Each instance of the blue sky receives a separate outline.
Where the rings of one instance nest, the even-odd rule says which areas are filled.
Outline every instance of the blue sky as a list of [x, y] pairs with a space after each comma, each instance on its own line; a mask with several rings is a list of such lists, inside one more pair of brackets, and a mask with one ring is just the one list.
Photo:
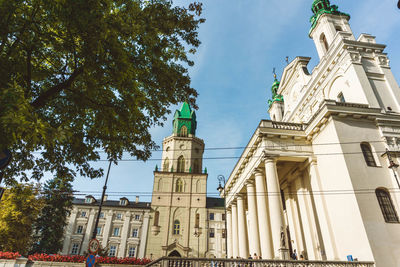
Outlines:
[[[199, 108], [196, 112], [198, 121], [197, 136], [203, 139], [207, 148], [221, 148], [242, 147], [246, 145], [261, 119], [269, 119], [267, 101], [271, 95], [270, 88], [273, 81], [272, 68], [276, 68], [279, 78], [285, 65], [286, 55], [291, 60], [298, 56], [311, 56], [312, 60], [309, 65], [310, 72], [318, 62], [318, 56], [313, 42], [308, 36], [312, 0], [203, 0], [205, 23], [200, 26], [199, 37], [202, 42], [197, 54], [193, 58], [196, 65], [190, 69], [192, 85], [199, 93], [197, 101]], [[396, 7], [397, 0], [331, 0], [332, 4], [338, 5], [340, 10], [351, 15], [350, 23], [356, 38], [362, 33], [368, 33], [377, 37], [377, 42], [387, 45], [386, 52], [389, 56], [393, 73], [400, 82], [400, 11]], [[113, 165], [111, 169], [108, 188], [109, 200], [125, 196], [132, 200], [139, 194], [141, 200], [149, 201], [153, 184], [153, 171], [156, 164], [160, 167], [161, 152], [154, 152], [152, 159], [144, 163], [135, 161], [120, 162], [117, 166]], [[217, 175], [221, 174], [228, 178], [236, 162], [234, 159], [205, 159], [202, 164], [208, 168], [208, 196], [216, 196]], [[74, 183], [74, 190], [97, 192], [94, 196], [100, 196], [105, 178], [93, 180], [77, 177]], [[164, 127], [153, 128], [151, 132], [154, 140], [161, 146], [163, 138], [171, 134], [173, 113], [177, 107], [171, 107], [171, 113]], [[221, 150], [205, 150], [204, 158], [240, 156], [242, 149], [225, 149]], [[188, 5], [188, 0], [174, 1], [178, 5]], [[94, 165], [107, 168], [106, 161]]]

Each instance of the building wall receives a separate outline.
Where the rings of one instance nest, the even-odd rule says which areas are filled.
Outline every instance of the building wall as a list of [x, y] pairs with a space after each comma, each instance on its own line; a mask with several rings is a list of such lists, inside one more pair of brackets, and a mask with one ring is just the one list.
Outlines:
[[[103, 206], [101, 215], [98, 226], [100, 230], [96, 237], [99, 241], [102, 247], [110, 250], [111, 246], [115, 246], [115, 256], [122, 257], [129, 257], [129, 251], [131, 247], [135, 249], [134, 257], [142, 258], [145, 256], [144, 252], [146, 245], [149, 216], [149, 209], [143, 209], [124, 207], [113, 207]], [[98, 208], [90, 205], [80, 205], [75, 204], [68, 219], [68, 224], [66, 229], [62, 254], [75, 254], [84, 255], [88, 250], [89, 241], [91, 240], [97, 214]], [[75, 245], [79, 248], [73, 250]]]

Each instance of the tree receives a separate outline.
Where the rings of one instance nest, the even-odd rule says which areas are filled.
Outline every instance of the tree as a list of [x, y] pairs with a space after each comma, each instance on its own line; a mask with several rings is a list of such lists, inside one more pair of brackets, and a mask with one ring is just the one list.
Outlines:
[[73, 177], [78, 173], [83, 176], [94, 178], [103, 176], [103, 170], [94, 168], [89, 162], [100, 160], [100, 153], [107, 149], [107, 156], [115, 161], [121, 159], [123, 152], [142, 160], [148, 159], [156, 145], [149, 132], [150, 126], [163, 125], [170, 106], [188, 99], [194, 106], [197, 93], [190, 85], [188, 69], [194, 63], [189, 57], [199, 45], [197, 29], [204, 19], [200, 18], [203, 6], [199, 3], [193, 3], [186, 7], [175, 6], [168, 0], [15, 0], [0, 0], [0, 149], [9, 148], [13, 153], [13, 161], [6, 170], [5, 179], [9, 185], [16, 176], [26, 181], [30, 178], [40, 179], [44, 172], [52, 172], [57, 177]]
[[62, 249], [63, 243], [64, 228], [67, 224], [67, 217], [70, 213], [72, 207], [73, 193], [71, 182], [66, 179], [54, 178], [54, 179], [47, 181], [44, 186], [42, 192], [42, 197], [44, 206], [34, 224], [33, 229], [34, 242], [32, 250], [32, 253], [37, 253], [56, 254]]
[[43, 205], [41, 200], [37, 198], [38, 194], [38, 188], [30, 184], [15, 184], [13, 187], [5, 191], [3, 198], [0, 202], [0, 251], [5, 251], [18, 252], [24, 255], [26, 255], [32, 243], [32, 226], [38, 215]]

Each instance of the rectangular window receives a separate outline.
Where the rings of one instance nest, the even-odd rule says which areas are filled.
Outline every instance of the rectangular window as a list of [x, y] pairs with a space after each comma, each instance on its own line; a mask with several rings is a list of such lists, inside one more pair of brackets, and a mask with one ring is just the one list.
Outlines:
[[222, 217], [223, 222], [225, 219], [225, 214], [223, 212]]
[[224, 229], [222, 229], [222, 238], [226, 238], [226, 230]]
[[73, 243], [71, 251], [71, 255], [76, 255], [78, 254], [79, 244], [80, 243]]
[[116, 219], [119, 220], [123, 219], [122, 218], [122, 214], [121, 213], [117, 213], [116, 215]]
[[210, 228], [209, 231], [209, 236], [210, 238], [214, 238], [215, 236], [215, 229], [214, 228]]
[[129, 247], [128, 253], [128, 257], [135, 257], [135, 255], [136, 247]]
[[119, 233], [120, 229], [121, 228], [117, 227], [113, 229], [113, 236], [119, 236]]
[[126, 200], [124, 199], [122, 199], [120, 203], [120, 205], [126, 205]]
[[80, 218], [81, 217], [83, 218], [86, 217], [86, 211], [82, 211], [81, 214]]
[[140, 215], [135, 215], [135, 220], [139, 221], [140, 219]]
[[108, 256], [113, 257], [115, 257], [116, 253], [116, 245], [111, 245], [110, 247]]
[[132, 231], [132, 237], [138, 237], [138, 229], [136, 228], [135, 227]]
[[209, 218], [210, 220], [214, 220], [214, 213], [209, 213]]
[[101, 234], [101, 228], [103, 227], [97, 227], [96, 231], [98, 236], [99, 235]]
[[82, 225], [78, 225], [76, 232], [78, 234], [82, 234], [83, 230], [83, 226]]
[[101, 212], [99, 218], [104, 218], [104, 212]]

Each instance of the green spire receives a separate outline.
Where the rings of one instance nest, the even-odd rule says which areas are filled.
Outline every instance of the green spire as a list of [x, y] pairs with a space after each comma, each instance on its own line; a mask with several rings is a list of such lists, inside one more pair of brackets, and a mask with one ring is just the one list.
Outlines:
[[277, 93], [277, 92], [279, 88], [280, 83], [277, 79], [277, 77], [275, 73], [274, 76], [274, 82], [271, 89], [272, 93], [272, 99], [268, 100], [269, 107], [270, 106], [275, 102], [284, 102], [283, 97], [283, 96]]
[[336, 5], [331, 5], [329, 0], [314, 0], [312, 7], [313, 16], [310, 19], [311, 24], [312, 24], [310, 32], [314, 29], [320, 16], [323, 14], [343, 15], [348, 17], [350, 20], [350, 15], [338, 11], [338, 6]]
[[175, 115], [174, 113], [173, 128], [173, 133], [178, 135], [179, 136], [189, 136], [189, 134], [193, 135], [194, 137], [196, 130], [197, 124], [195, 111], [192, 111], [189, 104], [185, 101], [182, 105], [180, 110], [176, 110]]

